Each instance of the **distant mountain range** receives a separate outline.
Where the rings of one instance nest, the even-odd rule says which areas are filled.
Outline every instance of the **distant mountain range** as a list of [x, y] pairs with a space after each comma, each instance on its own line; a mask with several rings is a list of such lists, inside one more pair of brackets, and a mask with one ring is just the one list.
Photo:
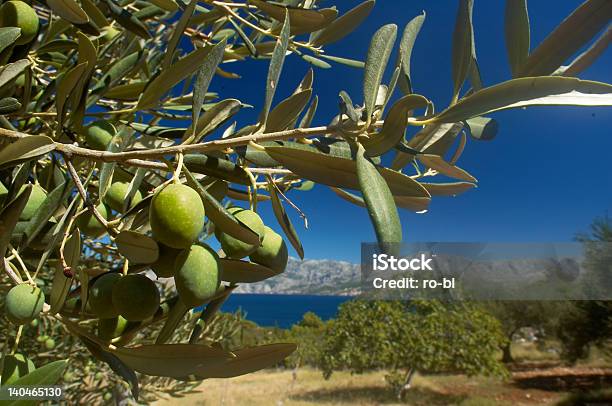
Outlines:
[[352, 295], [358, 293], [361, 275], [360, 265], [343, 261], [325, 260], [301, 260], [294, 258], [290, 258], [285, 272], [274, 277], [261, 282], [240, 285], [235, 293], [263, 293], [296, 294], [341, 295]]

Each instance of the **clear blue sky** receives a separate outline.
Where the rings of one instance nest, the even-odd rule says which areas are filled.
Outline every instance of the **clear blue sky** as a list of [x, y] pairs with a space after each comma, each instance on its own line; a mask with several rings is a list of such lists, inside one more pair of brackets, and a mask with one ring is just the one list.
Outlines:
[[[539, 242], [572, 240], [577, 232], [586, 231], [593, 218], [605, 214], [612, 206], [612, 187], [610, 165], [612, 146], [612, 108], [540, 107], [492, 114], [500, 122], [500, 132], [495, 140], [487, 142], [470, 141], [458, 164], [479, 179], [479, 188], [454, 198], [435, 197], [427, 214], [417, 214], [407, 211], [400, 211], [406, 241], [460, 241]], [[383, 24], [396, 23], [400, 32], [408, 21], [425, 9], [427, 16], [412, 56], [412, 75], [415, 91], [433, 99], [439, 111], [449, 103], [452, 88], [450, 63], [452, 34], [457, 4], [455, 0], [428, 1], [424, 0], [400, 1], [378, 0], [373, 12], [360, 28], [342, 41], [327, 48], [329, 54], [364, 60], [371, 35]], [[373, 241], [375, 236], [365, 210], [343, 201], [326, 187], [318, 186], [308, 193], [293, 192], [289, 195], [309, 217], [310, 228], [305, 230], [295, 212], [287, 207], [301, 237], [307, 257], [359, 261], [361, 241]], [[505, 2], [476, 0], [474, 18], [477, 51], [485, 85], [491, 85], [510, 78], [505, 49], [503, 16]], [[264, 82], [268, 60], [250, 60], [245, 63], [224, 65], [226, 69], [242, 75], [242, 80], [214, 79], [211, 88], [223, 97], [237, 97], [256, 108], [238, 115], [239, 125], [254, 123], [264, 95]], [[321, 98], [314, 125], [327, 124], [337, 111], [339, 90], [347, 90], [357, 104], [362, 100], [362, 70], [336, 65], [331, 70], [315, 69], [315, 92]], [[529, 2], [532, 31], [532, 49], [582, 1], [576, 0]], [[290, 95], [310, 66], [293, 54], [287, 59], [274, 104]], [[582, 74], [581, 78], [612, 82], [612, 56], [609, 49], [597, 63]], [[267, 222], [279, 231], [269, 205], [264, 203], [260, 210]], [[336, 1], [342, 13], [359, 2]]]

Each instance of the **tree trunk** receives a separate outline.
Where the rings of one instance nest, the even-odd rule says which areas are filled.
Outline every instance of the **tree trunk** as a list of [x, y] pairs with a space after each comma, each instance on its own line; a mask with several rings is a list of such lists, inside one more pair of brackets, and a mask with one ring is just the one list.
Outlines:
[[510, 363], [514, 362], [511, 351], [511, 340], [509, 340], [506, 345], [502, 348], [502, 354], [503, 352], [502, 361], [504, 363]]
[[409, 369], [406, 374], [403, 385], [400, 389], [398, 393], [398, 400], [403, 401], [405, 397], [406, 392], [410, 389], [411, 385], [411, 381], [416, 371], [415, 369]]

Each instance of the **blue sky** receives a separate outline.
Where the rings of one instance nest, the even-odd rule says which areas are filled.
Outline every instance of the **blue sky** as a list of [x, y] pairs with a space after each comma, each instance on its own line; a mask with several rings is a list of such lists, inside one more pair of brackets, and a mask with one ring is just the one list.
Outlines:
[[[539, 242], [572, 240], [577, 232], [586, 231], [593, 218], [605, 214], [612, 206], [612, 187], [610, 167], [612, 108], [540, 107], [491, 114], [501, 123], [497, 139], [487, 142], [469, 141], [464, 154], [458, 164], [479, 179], [479, 188], [454, 198], [435, 197], [427, 214], [400, 211], [405, 241], [458, 241]], [[371, 35], [385, 23], [397, 23], [400, 34], [407, 21], [425, 10], [427, 16], [412, 55], [412, 75], [415, 91], [433, 100], [440, 111], [447, 105], [451, 96], [451, 43], [457, 0], [428, 1], [422, 0], [402, 1], [378, 0], [373, 12], [360, 28], [342, 41], [326, 47], [328, 54], [364, 60]], [[289, 195], [309, 217], [309, 229], [305, 230], [296, 213], [287, 207], [304, 245], [306, 257], [359, 261], [360, 242], [376, 240], [365, 209], [346, 203], [324, 186], [316, 186], [311, 192], [293, 192]], [[505, 48], [503, 19], [505, 1], [476, 1], [473, 9], [477, 52], [485, 85], [491, 85], [510, 78]], [[263, 101], [268, 60], [250, 60], [244, 63], [224, 65], [224, 69], [243, 75], [241, 81], [216, 77], [210, 87], [223, 98], [236, 97], [256, 108], [238, 115], [239, 127], [254, 122]], [[362, 101], [362, 70], [335, 64], [332, 70], [316, 69], [314, 89], [321, 99], [314, 125], [326, 125], [338, 110], [338, 91], [346, 90], [357, 104]], [[533, 1], [529, 3], [532, 31], [532, 49], [582, 1], [554, 1]], [[290, 95], [310, 66], [293, 54], [287, 58], [274, 104]], [[611, 82], [612, 55], [609, 49], [591, 68], [581, 74], [581, 78]], [[278, 230], [269, 204], [261, 204], [261, 212], [266, 222]], [[342, 14], [358, 2], [343, 1], [337, 3]]]

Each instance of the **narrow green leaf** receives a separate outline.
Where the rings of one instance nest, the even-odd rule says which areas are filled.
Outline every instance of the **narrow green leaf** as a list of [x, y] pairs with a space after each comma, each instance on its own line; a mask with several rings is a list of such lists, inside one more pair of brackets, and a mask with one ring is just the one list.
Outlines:
[[166, 69], [170, 66], [173, 60], [176, 48], [188, 25], [190, 19], [193, 15], [198, 0], [191, 0], [183, 11], [180, 18], [174, 28], [172, 35], [168, 41], [167, 47], [161, 63], [161, 68]]
[[318, 96], [315, 95], [301, 121], [300, 120], [299, 128], [306, 128], [310, 127], [314, 118], [318, 105]]
[[38, 235], [43, 229], [47, 223], [52, 217], [55, 212], [59, 209], [67, 197], [71, 189], [72, 185], [72, 181], [65, 181], [49, 192], [47, 196], [39, 208], [34, 215], [29, 221], [25, 229], [24, 233], [27, 237], [22, 246], [27, 247]]
[[612, 105], [612, 85], [600, 82], [584, 81], [575, 78], [557, 77], [535, 77], [514, 79], [500, 84], [483, 89], [463, 99], [459, 102], [428, 121], [440, 123], [458, 122], [495, 111], [537, 105], [566, 105], [589, 106], [607, 106]]
[[474, 43], [472, 19], [473, 0], [460, 0], [457, 15], [453, 37], [452, 60], [452, 74], [454, 85], [453, 96], [453, 100], [457, 100], [460, 91], [464, 83], [468, 76], [474, 53]]
[[587, 68], [592, 65], [592, 63], [606, 51], [610, 42], [612, 42], [612, 26], [609, 26], [591, 46], [572, 61], [569, 66], [560, 68], [561, 73], [555, 72], [555, 74], [560, 74], [564, 76], [575, 77]]
[[[58, 264], [54, 274], [50, 296], [50, 308], [49, 313], [52, 315], [58, 313], [63, 306], [72, 284], [72, 278], [66, 277], [60, 264]], [[79, 230], [75, 228], [65, 245], [64, 252], [67, 265], [72, 269], [76, 268], [80, 259], [81, 251], [81, 239]]]
[[291, 20], [291, 35], [298, 35], [313, 32], [327, 27], [337, 17], [337, 10], [329, 8], [315, 10], [302, 8], [288, 8], [266, 2], [262, 0], [249, 0], [250, 3], [254, 5], [259, 9], [281, 23], [285, 21], [287, 15]]
[[16, 27], [0, 27], [0, 52], [4, 51], [8, 47], [14, 44], [17, 39], [21, 36], [21, 29]]
[[608, 25], [612, 17], [612, 3], [608, 0], [588, 0], [583, 3], [554, 30], [530, 55], [520, 72], [520, 76], [540, 76], [552, 74], [569, 58], [584, 46], [599, 32]]
[[383, 154], [393, 148], [403, 139], [409, 115], [414, 109], [427, 107], [428, 101], [425, 97], [413, 94], [409, 94], [398, 100], [391, 108], [385, 119], [382, 129], [379, 133], [370, 135], [371, 138], [362, 142], [368, 156], [378, 156]]
[[154, 376], [163, 376], [177, 378], [190, 375], [195, 373], [205, 365], [211, 366], [223, 364], [236, 356], [227, 351], [206, 345], [184, 344], [163, 344], [161, 345], [143, 345], [138, 347], [126, 348], [116, 348], [112, 352], [131, 369], [144, 374]]
[[26, 205], [32, 190], [32, 186], [28, 185], [21, 193], [19, 193], [15, 199], [7, 203], [0, 213], [0, 258], [4, 258], [9, 243], [14, 229], [17, 224], [20, 215]]
[[530, 48], [530, 24], [527, 5], [527, 0], [506, 0], [505, 21], [505, 28], [506, 44], [510, 66], [513, 77], [517, 77], [522, 69], [525, 62], [529, 56]]
[[328, 69], [332, 67], [331, 66], [330, 64], [320, 59], [308, 54], [304, 54], [300, 55], [302, 59], [314, 66], [324, 69]]
[[[12, 382], [11, 386], [15, 387], [24, 386], [38, 386], [36, 387], [53, 385], [57, 384], [60, 378], [61, 378], [68, 363], [68, 360], [58, 360], [44, 365], [25, 375]], [[12, 400], [4, 404], [13, 406], [31, 404], [33, 401], [23, 400]]]
[[190, 308], [183, 303], [179, 298], [171, 307], [166, 320], [156, 339], [155, 344], [159, 345], [168, 342], [172, 336], [174, 332], [185, 316], [189, 312]]
[[213, 222], [215, 226], [225, 233], [248, 244], [259, 245], [260, 241], [260, 236], [245, 224], [237, 219], [214, 197], [196, 180], [189, 170], [185, 170], [185, 174], [188, 184], [195, 190], [196, 190], [202, 199], [207, 217]]
[[137, 101], [140, 96], [144, 90], [147, 82], [140, 81], [117, 86], [108, 89], [108, 91], [104, 92], [104, 97], [117, 100], [124, 101]]
[[291, 124], [295, 122], [306, 106], [312, 94], [312, 89], [307, 89], [294, 94], [279, 103], [270, 113], [267, 120], [265, 133], [268, 133], [280, 131], [287, 129]]
[[90, 19], [97, 27], [102, 28], [106, 27], [110, 24], [105, 16], [94, 2], [93, 0], [81, 0], [81, 5], [83, 9]]
[[32, 135], [26, 137], [20, 138], [14, 142], [3, 147], [0, 151], [0, 169], [12, 167], [24, 162], [31, 160], [55, 150], [55, 144], [53, 140], [47, 136], [37, 135]]
[[138, 36], [142, 38], [147, 39], [151, 38], [151, 35], [148, 31], [146, 26], [140, 20], [125, 9], [115, 4], [113, 0], [106, 0], [110, 13], [117, 23], [129, 31]]
[[30, 61], [26, 59], [22, 59], [15, 62], [6, 64], [0, 68], [0, 87], [2, 87], [14, 79], [15, 79], [27, 68], [31, 65]]
[[245, 185], [250, 185], [250, 178], [244, 168], [228, 160], [204, 154], [188, 154], [184, 156], [184, 164], [187, 169], [193, 172], [204, 174], [228, 181], [228, 182], [237, 183]]
[[232, 259], [226, 258], [221, 258], [220, 261], [221, 262], [223, 271], [221, 277], [223, 281], [234, 283], [255, 283], [270, 278], [279, 274], [280, 273], [269, 268], [255, 263]]
[[137, 108], [141, 110], [150, 108], [156, 106], [164, 94], [171, 90], [175, 85], [198, 70], [205, 61], [211, 49], [207, 48], [199, 48], [189, 54], [176, 62], [168, 68], [161, 71], [161, 73], [150, 80], [138, 103]]
[[280, 200], [275, 187], [269, 178], [268, 180], [268, 188], [271, 198], [273, 211], [278, 222], [288, 239], [300, 258], [300, 259], [304, 259], [304, 250], [297, 233]]
[[[193, 98], [192, 123], [198, 123], [199, 116], [210, 84], [217, 68], [223, 59], [226, 43], [225, 39], [214, 46], [203, 64], [197, 72], [193, 90]], [[197, 131], [197, 127], [193, 129]]]
[[266, 90], [264, 104], [259, 120], [260, 124], [264, 125], [266, 124], [276, 89], [278, 86], [280, 77], [288, 47], [289, 38], [290, 18], [287, 12], [279, 38], [276, 43], [270, 62], [266, 83]]
[[364, 68], [365, 64], [364, 62], [356, 60], [341, 57], [333, 56], [325, 54], [320, 54], [317, 56], [348, 66], [358, 68]]
[[248, 36], [240, 26], [232, 18], [228, 18], [228, 20], [232, 25], [240, 37], [251, 54], [252, 56], [256, 57], [258, 56], [258, 52], [256, 47]]
[[363, 90], [364, 88], [364, 106], [369, 118], [373, 114], [379, 87], [381, 83], [389, 58], [395, 42], [397, 33], [397, 26], [393, 24], [389, 24], [380, 28], [374, 35], [371, 40], [365, 64], [364, 79]]
[[174, 12], [178, 10], [178, 4], [173, 0], [149, 0], [151, 3], [160, 8], [166, 11], [170, 12]]
[[157, 243], [151, 238], [135, 231], [128, 230], [124, 230], [119, 233], [115, 239], [115, 242], [120, 253], [131, 262], [138, 264], [150, 264], [156, 262], [159, 256], [159, 248]]
[[56, 106], [58, 120], [58, 124], [61, 128], [65, 114], [69, 107], [76, 107], [74, 106], [69, 106], [68, 102], [69, 98], [78, 87], [79, 83], [83, 78], [88, 66], [88, 62], [82, 62], [68, 71], [62, 76], [57, 85]]
[[88, 16], [75, 0], [47, 0], [47, 4], [55, 14], [74, 24], [85, 24], [89, 22], [89, 18]]
[[463, 193], [476, 187], [475, 183], [461, 182], [455, 182], [453, 183], [422, 183], [422, 186], [433, 196], [456, 196]]
[[[114, 170], [115, 170], [116, 162], [104, 162], [101, 167], [99, 177], [99, 188], [98, 195], [102, 198], [106, 193], [112, 182]], [[107, 152], [123, 152], [131, 137], [131, 130], [129, 130], [124, 126], [111, 140], [107, 148]]]
[[378, 242], [386, 248], [384, 244], [391, 243], [401, 243], [402, 239], [402, 230], [398, 212], [394, 200], [393, 196], [385, 180], [381, 175], [374, 164], [365, 156], [365, 150], [362, 145], [358, 145], [356, 156], [356, 170], [361, 191], [371, 220], [374, 227]]
[[343, 38], [352, 32], [367, 18], [375, 4], [375, 0], [367, 0], [355, 7], [336, 19], [325, 28], [314, 33], [309, 41], [315, 46], [321, 46], [335, 42]]
[[466, 120], [466, 123], [470, 133], [471, 137], [478, 140], [490, 140], [494, 139], [497, 134], [498, 130], [498, 124], [496, 120], [490, 118], [484, 117], [474, 117], [474, 118]]
[[405, 94], [409, 94], [413, 92], [413, 89], [411, 77], [411, 57], [413, 48], [417, 37], [425, 20], [425, 13], [412, 19], [405, 27], [400, 43], [397, 65], [401, 68], [399, 80], [399, 86]]
[[111, 88], [136, 68], [143, 58], [144, 54], [142, 51], [136, 51], [115, 62], [93, 87], [90, 92], [93, 96], [88, 99], [88, 106], [94, 105], [101, 93]]
[[427, 154], [420, 154], [416, 157], [427, 167], [433, 169], [440, 173], [449, 177], [470, 182], [477, 182], [476, 178], [475, 178], [466, 171], [447, 162], [439, 155]]

